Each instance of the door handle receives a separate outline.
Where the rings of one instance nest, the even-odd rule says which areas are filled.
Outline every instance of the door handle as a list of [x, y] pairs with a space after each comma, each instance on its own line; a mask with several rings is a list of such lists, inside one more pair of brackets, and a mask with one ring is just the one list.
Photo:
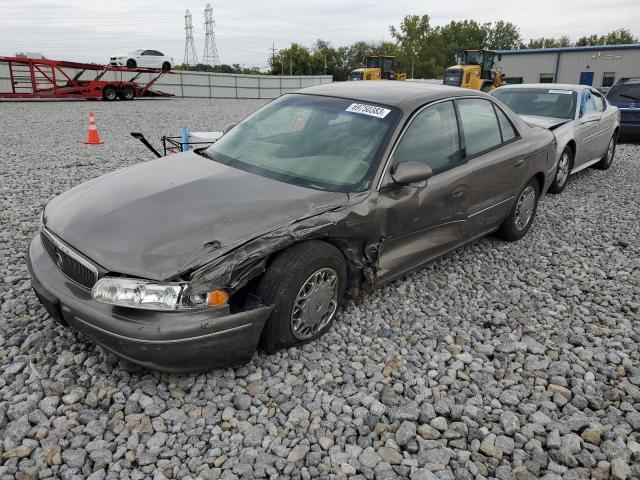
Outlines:
[[514, 168], [518, 168], [522, 167], [525, 163], [525, 160], [521, 158], [514, 163]]
[[451, 192], [449, 196], [450, 199], [455, 199], [460, 197], [464, 194], [465, 190], [466, 189], [461, 187]]

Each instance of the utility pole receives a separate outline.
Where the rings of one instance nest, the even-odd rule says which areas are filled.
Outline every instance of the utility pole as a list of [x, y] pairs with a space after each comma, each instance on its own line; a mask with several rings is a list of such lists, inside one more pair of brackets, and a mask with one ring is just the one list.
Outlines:
[[208, 3], [204, 11], [205, 17], [205, 41], [203, 57], [203, 63], [209, 65], [214, 66], [220, 63], [216, 44], [214, 31], [213, 29], [215, 24], [213, 18], [213, 10], [210, 4]]
[[189, 10], [187, 10], [185, 16], [185, 26], [186, 36], [185, 45], [184, 60], [184, 64], [188, 66], [192, 65], [196, 65], [198, 62], [196, 53], [195, 48], [193, 36], [193, 31], [192, 16]]
[[325, 54], [324, 56], [324, 75], [328, 74], [327, 73], [327, 59]]
[[270, 50], [272, 54], [271, 69], [271, 73], [273, 74], [275, 63], [275, 43], [273, 43], [271, 48], [267, 50]]
[[292, 76], [292, 58], [290, 55], [290, 76]]

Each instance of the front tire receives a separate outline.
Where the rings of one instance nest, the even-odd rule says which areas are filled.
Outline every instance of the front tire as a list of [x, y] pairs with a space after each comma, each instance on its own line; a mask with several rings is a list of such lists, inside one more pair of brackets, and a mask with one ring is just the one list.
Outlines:
[[171, 70], [171, 64], [168, 62], [164, 62], [162, 65], [161, 69], [163, 72], [167, 72]]
[[571, 148], [567, 146], [563, 151], [558, 163], [555, 178], [548, 191], [554, 194], [560, 194], [566, 187], [573, 164], [573, 154]]
[[328, 331], [343, 300], [346, 282], [346, 267], [344, 259], [340, 251], [330, 244], [320, 241], [309, 241], [295, 245], [278, 255], [262, 278], [257, 290], [257, 294], [265, 305], [275, 305], [263, 332], [263, 343], [269, 353], [273, 353], [277, 348], [285, 348], [310, 342], [318, 338]]
[[607, 170], [611, 167], [615, 154], [616, 145], [617, 141], [617, 136], [614, 134], [611, 138], [608, 146], [606, 155], [597, 163], [593, 167], [602, 170]]
[[126, 63], [126, 67], [129, 68], [136, 68], [137, 66], [137, 62], [133, 59], [128, 59]]
[[525, 185], [519, 193], [512, 209], [508, 216], [502, 223], [497, 232], [497, 236], [502, 239], [508, 241], [516, 241], [524, 237], [530, 228], [537, 210], [540, 188], [537, 179], [534, 177]]

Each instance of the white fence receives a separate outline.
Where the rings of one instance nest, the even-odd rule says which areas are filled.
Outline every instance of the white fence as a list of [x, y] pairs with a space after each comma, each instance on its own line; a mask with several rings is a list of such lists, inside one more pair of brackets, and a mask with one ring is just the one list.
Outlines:
[[[178, 97], [191, 98], [240, 98], [269, 99], [276, 98], [285, 93], [291, 92], [305, 87], [332, 82], [332, 76], [284, 76], [227, 74], [203, 72], [179, 71], [175, 71], [161, 76], [152, 87], [152, 89], [170, 93]], [[0, 92], [11, 92], [11, 83], [9, 69], [7, 63], [0, 63]], [[108, 72], [100, 79], [110, 81], [126, 81], [132, 79], [135, 74], [128, 72]], [[142, 73], [135, 80], [141, 84], [147, 83], [155, 74]], [[78, 78], [85, 80], [95, 79], [96, 71], [87, 71]], [[57, 73], [55, 82], [59, 85], [64, 85], [67, 79]], [[71, 76], [75, 75], [79, 71], [71, 69], [65, 69]]]

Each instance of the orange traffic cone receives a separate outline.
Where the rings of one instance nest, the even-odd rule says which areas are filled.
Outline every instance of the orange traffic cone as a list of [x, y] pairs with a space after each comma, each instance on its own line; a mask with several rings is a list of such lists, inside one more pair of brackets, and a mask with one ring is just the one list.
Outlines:
[[95, 120], [95, 116], [93, 112], [89, 112], [89, 120], [88, 137], [86, 142], [83, 143], [87, 144], [94, 145], [104, 143], [100, 139]]

